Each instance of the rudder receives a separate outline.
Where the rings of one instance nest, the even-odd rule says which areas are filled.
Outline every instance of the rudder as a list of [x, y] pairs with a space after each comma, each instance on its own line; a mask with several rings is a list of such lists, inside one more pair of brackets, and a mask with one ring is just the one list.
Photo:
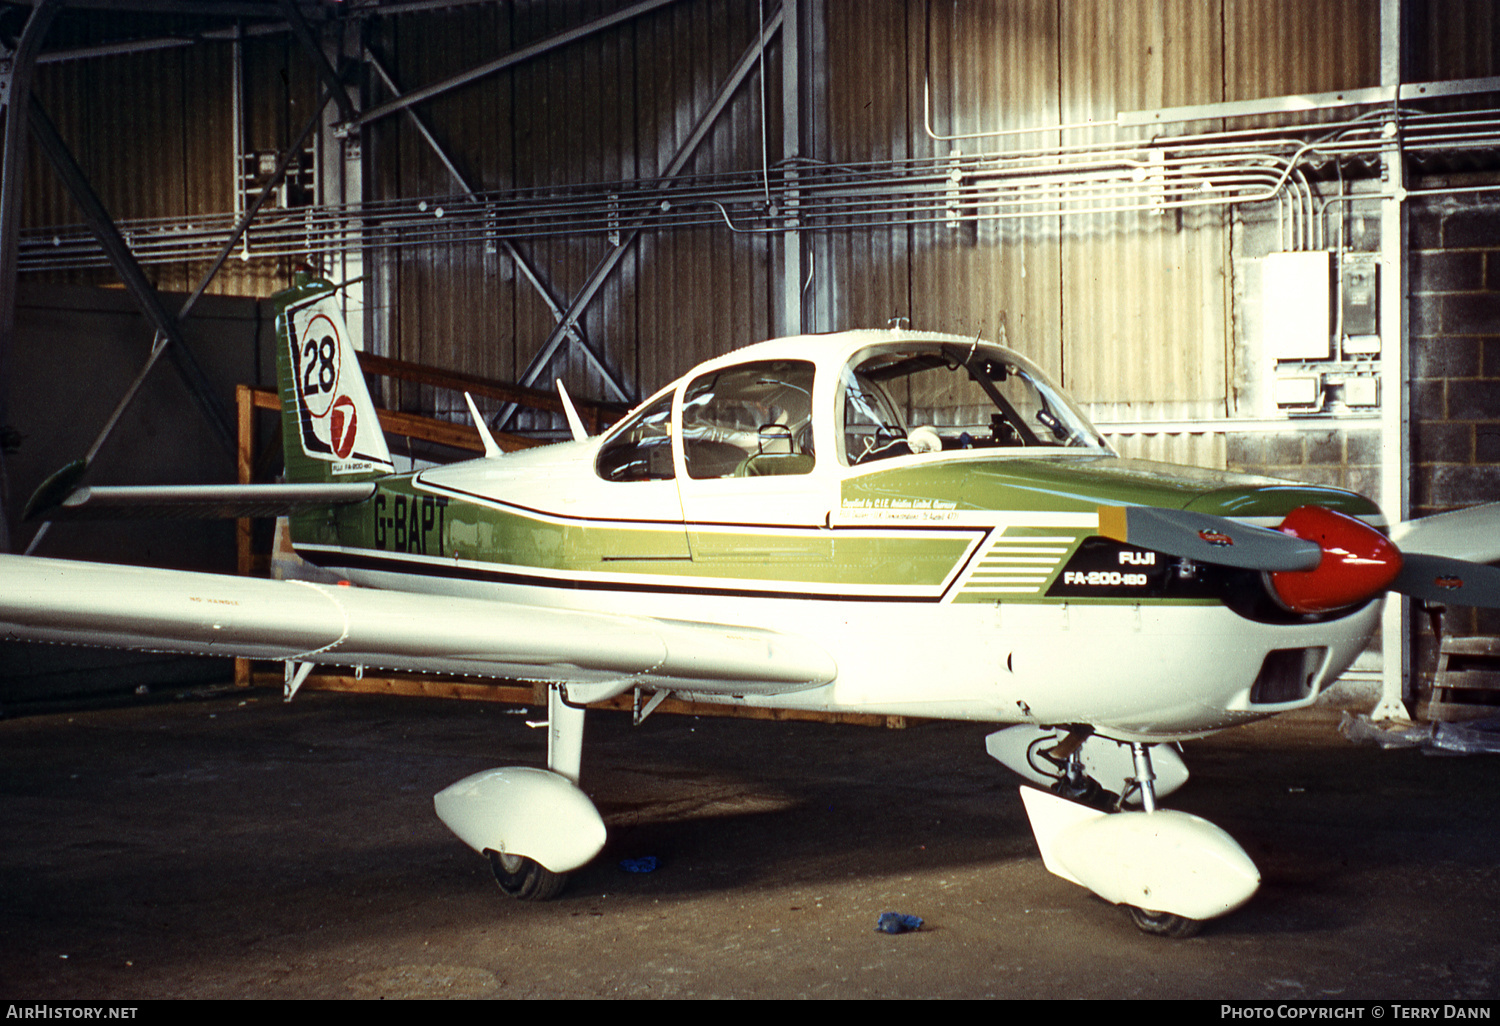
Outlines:
[[276, 295], [277, 365], [287, 482], [361, 481], [394, 472], [392, 460], [336, 298], [337, 286], [322, 280], [305, 281]]

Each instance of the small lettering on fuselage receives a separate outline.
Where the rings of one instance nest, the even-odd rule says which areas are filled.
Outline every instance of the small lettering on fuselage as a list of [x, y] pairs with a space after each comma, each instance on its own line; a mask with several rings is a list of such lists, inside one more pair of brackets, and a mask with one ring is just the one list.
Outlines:
[[1093, 587], [1123, 586], [1142, 587], [1148, 583], [1148, 575], [1141, 573], [1125, 573], [1113, 571], [1078, 572], [1068, 571], [1063, 574], [1063, 584]]
[[449, 500], [440, 496], [377, 492], [373, 503], [375, 548], [379, 550], [426, 555], [442, 555], [441, 550], [446, 508]]

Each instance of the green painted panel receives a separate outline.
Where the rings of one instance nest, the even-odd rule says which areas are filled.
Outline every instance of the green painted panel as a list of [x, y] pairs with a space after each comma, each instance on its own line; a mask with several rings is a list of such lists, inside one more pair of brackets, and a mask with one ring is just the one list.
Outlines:
[[511, 566], [561, 574], [582, 572], [687, 577], [711, 576], [733, 582], [780, 581], [839, 586], [940, 587], [970, 547], [974, 532], [870, 534], [866, 532], [826, 531], [814, 535], [749, 530], [720, 533], [713, 559], [693, 561], [679, 556], [683, 533], [680, 525], [640, 526], [546, 519], [415, 491], [409, 474], [383, 479], [370, 501], [325, 512], [302, 514], [293, 521], [297, 541], [369, 550]]
[[861, 475], [843, 482], [842, 501], [845, 508], [884, 508], [899, 500], [907, 504], [919, 500], [967, 511], [1093, 512], [1101, 505], [1142, 505], [1191, 509], [1234, 516], [1283, 515], [1299, 505], [1314, 503], [1351, 513], [1374, 513], [1374, 504], [1350, 492], [1221, 471], [1092, 455], [1088, 456], [1056, 456], [1045, 459], [1010, 458], [919, 463]]

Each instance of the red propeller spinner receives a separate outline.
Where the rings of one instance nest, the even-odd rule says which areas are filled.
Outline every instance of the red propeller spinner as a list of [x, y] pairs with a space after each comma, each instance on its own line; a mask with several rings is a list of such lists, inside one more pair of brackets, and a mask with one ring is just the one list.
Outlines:
[[1315, 568], [1305, 571], [1276, 571], [1269, 574], [1272, 591], [1283, 606], [1296, 613], [1323, 613], [1357, 604], [1375, 596], [1390, 587], [1402, 570], [1402, 553], [1382, 534], [1356, 518], [1318, 506], [1304, 506], [1293, 510], [1283, 521], [1278, 530], [1294, 537], [1316, 543], [1323, 551], [1322, 559]]

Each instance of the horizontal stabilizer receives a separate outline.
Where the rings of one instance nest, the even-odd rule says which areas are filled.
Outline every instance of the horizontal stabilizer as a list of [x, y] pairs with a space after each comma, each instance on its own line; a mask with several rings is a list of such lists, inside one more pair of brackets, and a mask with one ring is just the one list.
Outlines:
[[76, 488], [54, 507], [31, 510], [30, 518], [51, 520], [118, 519], [209, 519], [283, 516], [311, 508], [352, 504], [366, 500], [375, 492], [373, 482], [341, 483], [225, 485], [110, 486]]

